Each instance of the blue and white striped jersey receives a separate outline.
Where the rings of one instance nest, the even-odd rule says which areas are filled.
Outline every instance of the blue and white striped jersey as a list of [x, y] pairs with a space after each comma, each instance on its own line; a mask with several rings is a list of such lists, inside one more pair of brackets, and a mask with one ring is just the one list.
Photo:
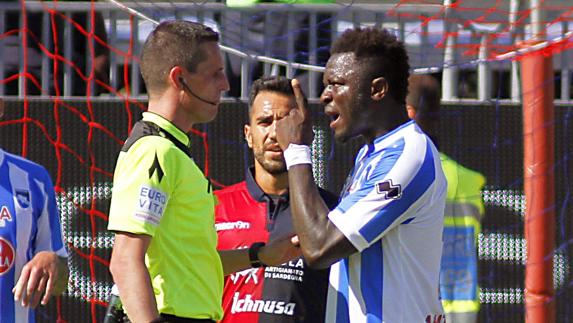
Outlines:
[[21, 157], [7, 153], [0, 149], [0, 314], [0, 323], [6, 323], [35, 322], [34, 311], [24, 307], [14, 301], [12, 290], [18, 279], [24, 265], [37, 253], [41, 251], [52, 251], [63, 257], [68, 256], [63, 244], [58, 212], [52, 183], [48, 173], [43, 167]]
[[430, 140], [415, 123], [411, 121], [384, 135], [375, 139], [373, 143], [364, 146], [357, 155], [354, 170], [342, 194], [341, 200], [337, 208], [329, 213], [329, 218], [359, 252], [341, 260], [331, 266], [326, 322], [388, 322], [392, 323], [431, 322], [445, 322], [439, 296], [439, 274], [442, 243], [443, 219], [447, 186], [438, 151]]

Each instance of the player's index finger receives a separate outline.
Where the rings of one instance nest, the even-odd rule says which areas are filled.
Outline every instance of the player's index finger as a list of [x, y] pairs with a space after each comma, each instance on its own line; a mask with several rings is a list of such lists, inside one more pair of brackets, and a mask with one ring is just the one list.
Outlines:
[[307, 115], [308, 113], [307, 108], [304, 101], [304, 95], [300, 86], [300, 82], [296, 79], [292, 79], [291, 84], [293, 88], [294, 93], [298, 108], [303, 114], [303, 115]]

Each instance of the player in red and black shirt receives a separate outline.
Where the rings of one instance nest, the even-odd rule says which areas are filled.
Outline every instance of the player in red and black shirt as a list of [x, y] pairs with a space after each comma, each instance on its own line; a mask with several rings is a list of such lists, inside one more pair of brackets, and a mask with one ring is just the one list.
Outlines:
[[[279, 77], [259, 80], [253, 84], [249, 105], [249, 124], [245, 125], [245, 138], [254, 155], [254, 167], [246, 171], [246, 180], [216, 192], [218, 203], [216, 210], [216, 228], [218, 236], [218, 249], [222, 250], [244, 248], [252, 248], [254, 257], [258, 244], [293, 233], [288, 191], [288, 175], [282, 152], [279, 147], [275, 137], [275, 127], [276, 121], [287, 115], [296, 104], [294, 94], [289, 79]], [[224, 316], [222, 322], [238, 322], [242, 323], [257, 322], [323, 322], [328, 282], [328, 270], [312, 270], [301, 257], [277, 267], [265, 266], [256, 259], [252, 259], [253, 268], [238, 272], [225, 277], [223, 304]], [[321, 190], [321, 194], [327, 205], [334, 207], [337, 202], [337, 197], [327, 191]]]

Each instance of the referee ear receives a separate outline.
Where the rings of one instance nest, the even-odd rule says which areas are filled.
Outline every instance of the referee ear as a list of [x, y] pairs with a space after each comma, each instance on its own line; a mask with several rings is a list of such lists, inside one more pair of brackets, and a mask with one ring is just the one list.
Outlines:
[[383, 99], [386, 95], [388, 92], [388, 88], [389, 88], [387, 80], [383, 77], [379, 77], [374, 79], [373, 79], [371, 83], [371, 99], [375, 101], [379, 101]]

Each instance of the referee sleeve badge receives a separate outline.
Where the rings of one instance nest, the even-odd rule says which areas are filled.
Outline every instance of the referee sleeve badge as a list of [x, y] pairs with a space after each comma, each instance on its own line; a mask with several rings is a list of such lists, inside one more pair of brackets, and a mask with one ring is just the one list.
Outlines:
[[137, 203], [134, 216], [139, 220], [145, 222], [155, 225], [159, 225], [161, 218], [163, 215], [168, 199], [167, 194], [157, 188], [146, 185], [142, 185], [139, 189], [139, 195], [136, 203]]

